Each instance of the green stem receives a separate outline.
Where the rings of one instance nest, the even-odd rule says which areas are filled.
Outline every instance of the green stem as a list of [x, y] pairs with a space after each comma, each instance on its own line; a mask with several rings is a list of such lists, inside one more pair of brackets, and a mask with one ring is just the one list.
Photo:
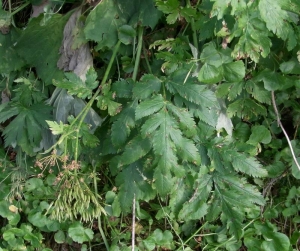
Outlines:
[[143, 36], [143, 28], [144, 27], [140, 26], [138, 28], [138, 41], [137, 54], [136, 54], [134, 70], [132, 78], [135, 82], [136, 80], [138, 71], [141, 55], [142, 46], [143, 42], [142, 40]]
[[78, 157], [79, 137], [79, 130], [83, 122], [93, 103], [101, 91], [101, 86], [105, 84], [107, 80], [112, 66], [118, 51], [121, 43], [121, 41], [118, 41], [113, 51], [113, 53], [109, 63], [106, 70], [103, 78], [98, 89], [82, 111], [80, 113], [74, 120], [71, 125], [72, 127], [78, 119], [80, 116], [80, 119], [77, 130], [77, 134], [75, 152], [75, 161], [77, 161]]
[[[32, 3], [29, 2], [27, 2], [17, 8], [15, 11], [11, 12], [11, 5], [10, 8], [11, 16], [15, 15], [17, 13], [22, 10], [22, 9], [26, 7], [30, 4]], [[10, 1], [9, 2], [10, 4]]]
[[175, 251], [178, 251], [182, 248], [184, 248], [184, 244], [185, 245], [192, 239], [197, 235], [195, 234], [199, 234], [197, 233], [200, 232], [204, 226], [205, 226], [207, 222], [204, 224], [198, 229], [196, 230], [198, 231], [194, 232], [195, 233], [191, 235], [193, 236], [191, 236]]
[[198, 53], [199, 50], [197, 35], [197, 31], [196, 31], [194, 18], [192, 18], [191, 21], [191, 26], [193, 33], [193, 41], [194, 45], [197, 50]]
[[[110, 249], [105, 235], [102, 228], [101, 219], [101, 215], [98, 215], [98, 227], [102, 238], [105, 245], [107, 251], [111, 250]], [[94, 188], [96, 196], [98, 193], [98, 187], [96, 173], [96, 167], [93, 168], [94, 175], [93, 179], [94, 183]]]
[[148, 70], [149, 73], [152, 74], [152, 70], [149, 62], [147, 53], [144, 42], [143, 45], [143, 50], [144, 56]]

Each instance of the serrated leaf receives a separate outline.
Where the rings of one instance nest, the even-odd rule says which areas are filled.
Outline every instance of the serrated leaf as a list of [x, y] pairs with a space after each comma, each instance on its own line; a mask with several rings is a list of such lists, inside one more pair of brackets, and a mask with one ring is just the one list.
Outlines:
[[138, 120], [146, 116], [148, 116], [162, 109], [165, 104], [165, 102], [162, 96], [160, 95], [158, 95], [153, 98], [152, 99], [141, 102], [137, 107], [135, 112], [135, 116], [136, 120]]
[[119, 158], [120, 163], [118, 164], [123, 165], [127, 165], [132, 163], [136, 161], [146, 155], [151, 149], [151, 144], [149, 139], [148, 138], [144, 138], [144, 140], [139, 134], [138, 136], [133, 139], [134, 140], [129, 141], [127, 145], [125, 146], [125, 150], [120, 159]]
[[14, 46], [15, 41], [19, 38], [19, 34], [15, 28], [11, 28], [10, 32], [4, 36], [1, 32], [0, 37], [0, 55], [2, 55], [2, 57], [0, 67], [0, 72], [1, 74], [5, 73], [9, 74], [11, 71], [15, 71], [18, 70], [25, 65], [25, 62], [21, 56], [20, 58], [15, 49]]
[[260, 19], [259, 14], [254, 8], [250, 11], [243, 11], [240, 15], [238, 19], [238, 28], [233, 32], [232, 37], [239, 36], [239, 41], [235, 46], [232, 55], [238, 59], [241, 58], [245, 58], [249, 56], [253, 60], [258, 63], [260, 56], [264, 57], [264, 58], [268, 56], [270, 52], [271, 41], [266, 30], [265, 23]]
[[118, 28], [127, 23], [123, 16], [119, 14], [118, 8], [115, 1], [103, 0], [91, 11], [86, 20], [86, 24], [84, 30], [85, 35], [87, 39], [92, 40], [98, 42], [97, 48], [98, 50], [102, 49], [106, 47], [111, 48], [117, 43], [118, 39]]
[[271, 135], [270, 131], [264, 126], [263, 125], [259, 125], [257, 126], [253, 126], [251, 129], [252, 132], [248, 141], [246, 142], [249, 144], [251, 144], [255, 146], [259, 143], [268, 144], [270, 143], [272, 138]]
[[219, 82], [223, 79], [222, 68], [217, 68], [216, 66], [205, 63], [201, 68], [199, 72], [198, 78], [200, 82], [201, 82], [209, 84], [214, 84]]
[[275, 0], [260, 0], [259, 3], [258, 7], [262, 18], [266, 23], [268, 29], [272, 31], [276, 34], [281, 38], [285, 40], [288, 36], [291, 29], [292, 32], [292, 30], [289, 24], [286, 20], [289, 20], [289, 17], [286, 11], [282, 10], [280, 6], [279, 1]]
[[104, 96], [103, 97], [102, 95], [97, 97], [97, 106], [102, 110], [106, 110], [107, 108], [109, 116], [114, 116], [118, 114], [121, 111], [122, 105], [121, 103], [118, 103], [112, 100], [112, 97]]
[[229, 105], [227, 111], [228, 116], [231, 117], [234, 115], [238, 116], [238, 117], [247, 119], [255, 117], [255, 118], [259, 115], [261, 115], [266, 116], [267, 114], [266, 108], [263, 106], [257, 103], [253, 100], [249, 98], [242, 98], [244, 99], [239, 99]]
[[192, 115], [187, 109], [181, 108], [181, 109], [176, 106], [173, 105], [169, 103], [167, 105], [167, 109], [170, 110], [173, 115], [179, 119], [179, 127], [183, 129], [185, 134], [189, 137], [192, 136], [194, 136], [196, 133], [196, 124]]
[[168, 81], [166, 84], [167, 89], [172, 93], [178, 92], [179, 95], [185, 99], [189, 101], [202, 106], [211, 107], [218, 107], [217, 99], [216, 98], [213, 92], [207, 89], [206, 86], [201, 85], [192, 83], [179, 83], [171, 81]]
[[117, 81], [113, 83], [111, 88], [112, 92], [116, 94], [116, 97], [125, 98], [131, 98], [132, 96], [132, 92], [134, 85], [132, 79], [122, 79], [124, 80]]
[[51, 130], [53, 135], [58, 135], [63, 133], [64, 129], [64, 125], [61, 120], [60, 123], [58, 123], [54, 121], [50, 121], [46, 120], [47, 124], [49, 125], [50, 129]]
[[53, 83], [54, 85], [60, 88], [67, 89], [69, 94], [71, 95], [75, 95], [82, 99], [88, 98], [89, 99], [92, 97], [93, 93], [93, 89], [94, 89], [98, 86], [97, 75], [94, 69], [92, 68], [91, 68], [87, 71], [86, 76], [86, 80], [84, 83], [77, 75], [72, 72], [66, 72], [65, 75], [67, 79], [65, 79], [61, 81], [55, 81], [54, 79]]
[[135, 83], [133, 90], [133, 96], [140, 99], [145, 99], [149, 97], [154, 93], [159, 93], [159, 92], [161, 88], [161, 80], [156, 77], [155, 76], [150, 74], [145, 74], [147, 75], [143, 75], [143, 76], [139, 82]]
[[114, 118], [117, 120], [113, 122], [112, 127], [111, 137], [112, 143], [116, 146], [120, 146], [124, 144], [129, 135], [131, 130], [135, 125], [135, 111], [134, 107], [136, 106], [134, 101], [133, 103], [122, 110], [123, 111]]
[[234, 168], [238, 171], [245, 173], [254, 177], [265, 177], [267, 176], [267, 172], [266, 170], [262, 168], [261, 164], [253, 157], [249, 156], [247, 157], [244, 155], [240, 153], [234, 152], [227, 152], [225, 153], [231, 155], [232, 160], [232, 164]]
[[182, 160], [191, 162], [195, 164], [195, 165], [199, 165], [201, 161], [201, 159], [198, 150], [192, 141], [186, 138], [181, 138], [181, 140], [177, 143], [176, 141], [176, 146], [178, 153], [177, 153], [178, 155]]
[[204, 176], [197, 180], [197, 185], [194, 192], [192, 196], [188, 201], [184, 203], [182, 210], [180, 211], [178, 216], [180, 219], [189, 220], [197, 220], [201, 218], [207, 214], [208, 206], [206, 202], [207, 201], [212, 188], [212, 180], [210, 175], [204, 175]]
[[223, 64], [223, 71], [224, 79], [229, 82], [238, 82], [242, 80], [245, 76], [245, 68], [244, 64], [240, 59], [239, 61]]
[[33, 154], [33, 149], [40, 146], [40, 143], [42, 139], [42, 132], [47, 126], [46, 120], [51, 119], [50, 115], [51, 107], [39, 103], [33, 105], [30, 107], [26, 107], [20, 106], [18, 115], [14, 119], [5, 129], [3, 133], [5, 140], [5, 145], [10, 147], [10, 145], [14, 146], [17, 144], [21, 146], [24, 151], [28, 154]]
[[123, 169], [117, 176], [116, 181], [116, 185], [119, 186], [119, 192], [117, 195], [121, 207], [124, 212], [129, 212], [133, 202], [134, 194], [136, 198], [136, 201], [140, 199], [147, 201], [154, 198], [156, 193], [151, 187], [151, 185], [147, 181], [147, 177], [145, 173], [144, 175], [142, 162], [138, 161], [138, 162], [133, 163]]

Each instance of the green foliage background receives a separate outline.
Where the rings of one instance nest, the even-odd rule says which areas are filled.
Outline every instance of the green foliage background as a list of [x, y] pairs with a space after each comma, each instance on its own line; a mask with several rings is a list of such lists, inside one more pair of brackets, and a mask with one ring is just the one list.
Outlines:
[[[250, 250], [284, 251], [299, 250], [300, 171], [295, 160], [299, 161], [300, 87], [299, 77], [300, 71], [300, 5], [297, 0], [186, 0], [134, 0], [130, 2], [124, 0], [78, 1], [46, 1], [37, 17], [31, 17], [31, 8], [44, 3], [6, 0], [0, 3], [0, 90], [2, 94], [0, 109], [0, 217], [1, 229], [0, 250], [142, 250]], [[75, 53], [83, 53], [75, 59]], [[68, 58], [62, 61], [61, 54]]]

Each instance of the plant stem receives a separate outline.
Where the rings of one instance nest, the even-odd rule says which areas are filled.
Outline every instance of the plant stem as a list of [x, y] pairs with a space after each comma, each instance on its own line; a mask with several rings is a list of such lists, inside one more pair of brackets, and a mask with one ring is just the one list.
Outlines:
[[[101, 215], [98, 215], [98, 227], [102, 238], [105, 245], [107, 251], [111, 250], [109, 248], [109, 246], [107, 240], [102, 228], [101, 219]], [[93, 169], [94, 175], [93, 179], [94, 183], [94, 188], [95, 194], [98, 194], [98, 188], [96, 173], [96, 168], [95, 165]]]
[[101, 91], [101, 86], [105, 84], [108, 78], [109, 73], [118, 51], [121, 43], [121, 41], [118, 41], [113, 51], [113, 53], [109, 63], [106, 70], [103, 78], [98, 89], [90, 100], [85, 107], [75, 119], [72, 123], [71, 126], [75, 124], [79, 117], [81, 118], [78, 125], [77, 132], [76, 144], [75, 151], [75, 161], [77, 161], [78, 157], [79, 137], [79, 129], [81, 126], [87, 114], [93, 103]]
[[141, 55], [142, 46], [143, 42], [142, 40], [143, 36], [143, 28], [144, 27], [140, 26], [138, 28], [138, 40], [137, 53], [136, 55], [134, 69], [132, 78], [135, 82], [136, 80], [138, 71]]

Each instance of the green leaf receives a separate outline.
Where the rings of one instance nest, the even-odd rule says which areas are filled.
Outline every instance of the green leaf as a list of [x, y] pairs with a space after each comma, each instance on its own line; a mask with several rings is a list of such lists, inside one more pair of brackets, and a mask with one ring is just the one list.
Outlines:
[[253, 61], [258, 62], [260, 57], [260, 55], [265, 58], [270, 54], [271, 41], [266, 30], [265, 23], [260, 19], [259, 14], [253, 7], [250, 12], [248, 9], [239, 14], [237, 21], [238, 22], [237, 29], [233, 32], [232, 37], [239, 37], [238, 43], [235, 46], [232, 55], [238, 59], [243, 58], [250, 57]]
[[216, 66], [205, 63], [201, 68], [198, 77], [200, 82], [211, 84], [217, 83], [221, 81], [223, 78], [222, 73], [222, 69], [216, 67]]
[[143, 75], [139, 82], [135, 83], [133, 90], [133, 96], [140, 99], [145, 99], [149, 97], [154, 93], [159, 93], [161, 88], [161, 80], [151, 74], [145, 74], [147, 75]]
[[46, 119], [47, 124], [48, 124], [51, 131], [53, 135], [58, 135], [63, 133], [64, 131], [64, 125], [61, 120], [60, 123], [58, 123], [55, 121], [47, 121]]
[[203, 217], [207, 214], [208, 206], [206, 203], [212, 188], [212, 180], [210, 175], [205, 175], [198, 179], [196, 183], [195, 190], [192, 196], [188, 201], [183, 204], [183, 208], [182, 209], [179, 213], [178, 217], [183, 220], [187, 221], [188, 220], [197, 220]]
[[93, 89], [97, 88], [99, 83], [96, 79], [97, 79], [97, 74], [93, 68], [91, 68], [87, 71], [86, 76], [86, 81], [84, 82], [75, 74], [72, 72], [66, 72], [65, 75], [67, 79], [65, 79], [61, 81], [55, 81], [54, 79], [53, 83], [54, 85], [60, 88], [67, 89], [69, 94], [71, 95], [75, 95], [82, 99], [88, 98], [89, 99], [91, 98], [93, 94]]
[[162, 96], [160, 95], [158, 95], [153, 98], [152, 99], [141, 102], [137, 107], [135, 112], [135, 116], [136, 120], [138, 120], [146, 116], [148, 116], [162, 109], [165, 104], [165, 102]]
[[264, 126], [263, 125], [259, 125], [257, 126], [253, 126], [251, 129], [252, 132], [248, 141], [246, 142], [249, 144], [251, 144], [255, 146], [259, 143], [268, 144], [270, 143], [272, 138], [271, 135], [270, 131]]
[[261, 248], [263, 248], [263, 250], [270, 251], [274, 251], [279, 249], [285, 251], [289, 251], [291, 247], [290, 248], [290, 243], [289, 239], [285, 234], [279, 233], [274, 231], [274, 226], [268, 221], [264, 223], [256, 222], [255, 222], [254, 226], [265, 238], [265, 239], [262, 243]]
[[86, 20], [86, 23], [84, 31], [86, 38], [98, 42], [97, 48], [98, 50], [102, 49], [106, 47], [111, 48], [117, 43], [118, 39], [118, 28], [126, 23], [126, 21], [122, 15], [119, 15], [117, 4], [113, 1], [107, 0], [103, 0], [91, 11]]
[[248, 119], [252, 118], [256, 118], [259, 115], [267, 116], [267, 112], [265, 107], [257, 103], [253, 100], [249, 98], [243, 98], [235, 101], [228, 106], [227, 112], [230, 118], [234, 115], [239, 116], [237, 117]]
[[254, 177], [265, 177], [267, 176], [267, 172], [266, 170], [262, 168], [261, 164], [253, 157], [249, 156], [247, 158], [244, 154], [233, 151], [226, 151], [225, 154], [229, 155], [232, 161], [232, 164], [235, 169], [236, 170], [245, 173]]
[[195, 83], [195, 84], [191, 81], [187, 83], [182, 83], [173, 81], [173, 79], [169, 79], [171, 80], [166, 83], [166, 87], [171, 93], [175, 94], [176, 92], [183, 98], [189, 101], [202, 106], [209, 107], [218, 107], [218, 103], [216, 98], [213, 92], [207, 89], [206, 86], [200, 85]]
[[122, 25], [118, 30], [118, 35], [119, 39], [123, 44], [127, 45], [132, 43], [135, 36], [136, 36], [136, 32], [134, 28], [129, 25]]
[[167, 109], [170, 110], [173, 115], [178, 118], [179, 122], [179, 126], [184, 132], [188, 137], [193, 136], [196, 134], [196, 124], [192, 115], [187, 109], [179, 108], [169, 103], [167, 105]]
[[229, 82], [237, 82], [242, 80], [245, 76], [245, 67], [243, 61], [240, 60], [235, 62], [224, 64], [223, 65], [223, 69], [224, 79]]
[[145, 201], [149, 201], [149, 200], [154, 198], [156, 193], [151, 187], [151, 186], [147, 180], [147, 176], [145, 172], [144, 174], [142, 163], [141, 161], [137, 161], [122, 169], [122, 170], [117, 176], [116, 181], [116, 185], [119, 186], [119, 192], [117, 196], [119, 200], [121, 208], [125, 212], [130, 212], [130, 208], [132, 207], [134, 194], [137, 200], [141, 199]]
[[132, 90], [134, 86], [135, 83], [133, 83], [132, 79], [122, 79], [124, 80], [117, 81], [112, 84], [112, 88], [111, 89], [116, 95], [116, 97], [127, 98], [131, 98], [132, 96]]
[[135, 125], [135, 111], [134, 107], [136, 107], [136, 103], [134, 101], [133, 103], [122, 110], [122, 112], [115, 117], [116, 121], [114, 121], [114, 122], [111, 129], [112, 129], [111, 135], [112, 143], [116, 146], [120, 146], [124, 144], [129, 135], [131, 130]]
[[131, 26], [136, 27], [137, 25], [148, 26], [153, 30], [158, 21], [161, 16], [161, 12], [159, 12], [155, 6], [155, 2], [152, 0], [135, 0], [131, 3], [133, 4], [128, 4], [127, 0], [116, 0], [119, 11], [119, 15], [126, 19]]
[[59, 230], [59, 231], [55, 233], [54, 238], [55, 242], [61, 244], [65, 242], [66, 238], [64, 232], [61, 230]]
[[173, 250], [174, 246], [173, 242], [173, 237], [172, 233], [168, 230], [165, 230], [163, 233], [160, 229], [156, 229], [147, 239], [153, 239], [156, 244], [156, 246], [160, 247], [162, 249], [166, 249]]
[[42, 26], [44, 17], [41, 14], [39, 17], [31, 19], [28, 25], [22, 34], [15, 48], [20, 56], [22, 56], [31, 67], [35, 67], [38, 75], [47, 84], [51, 84], [53, 79], [63, 79], [63, 73], [58, 69], [57, 64], [58, 60], [60, 56], [59, 51], [63, 37], [63, 30], [66, 23], [71, 13], [63, 16], [58, 14], [51, 15], [51, 19], [49, 20]]
[[287, 20], [289, 20], [289, 17], [287, 12], [281, 9], [280, 5], [280, 1], [276, 0], [261, 0], [258, 5], [260, 13], [262, 18], [266, 23], [267, 27], [269, 30], [274, 32], [279, 37], [285, 40], [289, 36], [289, 32], [293, 32]]
[[113, 97], [110, 97], [105, 95], [101, 95], [97, 97], [97, 107], [98, 107], [102, 110], [106, 110], [107, 108], [109, 116], [114, 116], [118, 114], [121, 110], [122, 108], [122, 104], [120, 103], [118, 103], [112, 100]]
[[19, 37], [19, 32], [14, 28], [13, 27], [9, 33], [10, 34], [3, 35], [0, 31], [0, 54], [2, 58], [1, 61], [0, 68], [0, 72], [1, 74], [6, 73], [11, 73], [9, 72], [14, 71], [18, 70], [25, 65], [25, 60], [24, 62], [23, 58], [19, 57], [13, 45], [15, 42]]
[[[19, 113], [9, 125], [5, 129], [3, 133], [5, 137], [5, 145], [7, 146], [11, 145], [14, 146], [17, 144], [21, 146], [24, 151], [28, 154], [33, 154], [34, 148], [40, 147], [40, 143], [42, 139], [42, 132], [47, 126], [46, 120], [50, 118], [51, 107], [39, 103], [33, 105], [30, 107], [25, 107], [21, 105], [18, 106]], [[1, 111], [0, 116], [1, 118]]]
[[125, 150], [120, 159], [119, 158], [120, 164], [121, 166], [130, 164], [136, 161], [146, 155], [151, 149], [151, 144], [149, 138], [145, 138], [143, 139], [139, 134], [138, 136], [133, 139], [134, 140], [129, 141], [127, 145], [125, 146]]
[[72, 240], [81, 244], [84, 242], [89, 241], [91, 241], [93, 238], [94, 234], [92, 230], [88, 228], [84, 228], [80, 222], [73, 222], [68, 229], [68, 234], [72, 239]]
[[6, 218], [8, 219], [9, 223], [9, 224], [13, 225], [13, 226], [18, 224], [21, 218], [19, 213], [14, 213], [9, 210], [9, 208], [10, 204], [5, 200], [2, 200], [0, 203], [0, 213], [1, 217]]

